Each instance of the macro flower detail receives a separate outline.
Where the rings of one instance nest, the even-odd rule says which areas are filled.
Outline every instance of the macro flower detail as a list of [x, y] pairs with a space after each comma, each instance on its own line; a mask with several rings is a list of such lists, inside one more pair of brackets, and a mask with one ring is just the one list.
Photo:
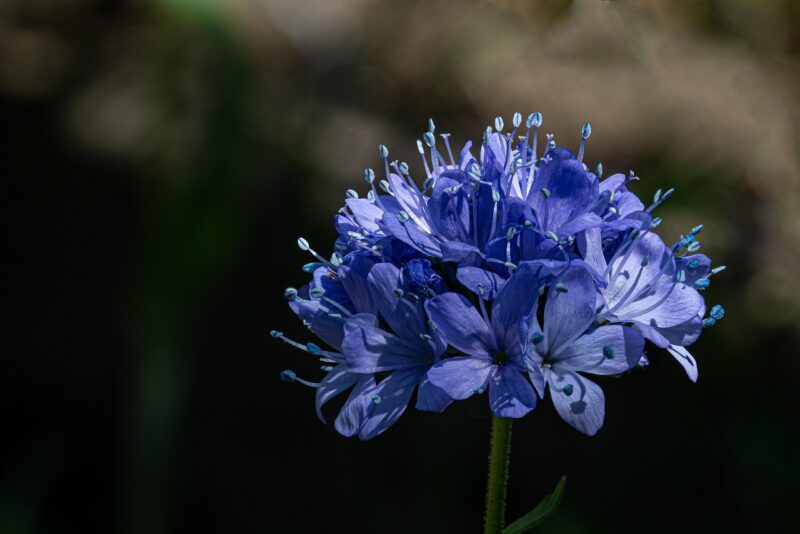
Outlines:
[[713, 276], [724, 270], [698, 251], [703, 225], [695, 226], [670, 247], [655, 233], [662, 220], [652, 213], [675, 193], [659, 191], [647, 205], [629, 188], [639, 179], [633, 172], [603, 177], [602, 164], [591, 170], [584, 162], [591, 127], [583, 125], [577, 154], [556, 144], [551, 134], [540, 144], [541, 113], [531, 113], [525, 121], [517, 112], [507, 134], [501, 117], [487, 128], [477, 149], [470, 141], [455, 151], [449, 134], [441, 134], [443, 147], [438, 146], [433, 121], [417, 143], [422, 162], [422, 179], [414, 179], [409, 163], [389, 160], [389, 149], [380, 144], [381, 173], [365, 169], [366, 196], [351, 189], [335, 218], [336, 238], [330, 258], [323, 257], [302, 237], [297, 244], [315, 258], [302, 269], [312, 275], [306, 287], [285, 291], [291, 308], [326, 347], [293, 341], [277, 331], [272, 335], [320, 359], [325, 375], [318, 384], [298, 377], [294, 371], [284, 371], [281, 379], [317, 388], [317, 412], [324, 422], [323, 407], [333, 398], [349, 392], [333, 424], [342, 435], [371, 439], [395, 424], [410, 404], [423, 411], [441, 412], [450, 404], [486, 392], [494, 416], [517, 419], [529, 414], [548, 393], [560, 417], [582, 433], [594, 435], [605, 421], [605, 393], [589, 376], [620, 375], [648, 364], [646, 341], [678, 360], [692, 381], [698, 378], [697, 362], [687, 348], [725, 316], [724, 308], [715, 304], [707, 316], [704, 295]]

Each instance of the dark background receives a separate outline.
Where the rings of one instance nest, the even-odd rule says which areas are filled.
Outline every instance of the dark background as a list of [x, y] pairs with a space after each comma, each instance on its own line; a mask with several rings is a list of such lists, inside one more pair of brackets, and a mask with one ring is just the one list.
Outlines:
[[176, 0], [104, 1], [8, 0], [0, 3], [0, 115], [5, 136], [2, 147], [6, 332], [0, 386], [4, 436], [0, 441], [0, 532], [386, 532], [480, 532], [489, 424], [485, 397], [460, 403], [441, 415], [409, 411], [396, 427], [372, 442], [349, 441], [315, 419], [312, 390], [277, 379], [284, 367], [318, 380], [315, 362], [268, 337], [273, 327], [303, 341], [311, 339], [282, 300], [282, 288], [307, 280], [298, 267], [309, 259], [294, 244], [298, 234], [329, 255], [333, 216], [349, 186], [362, 190], [362, 168], [378, 165], [377, 143], [419, 168], [414, 141], [431, 118], [459, 144], [479, 136], [496, 114], [540, 111], [559, 144], [575, 147], [584, 119], [594, 126], [586, 161], [602, 161], [607, 174], [634, 168], [642, 180], [633, 188], [646, 199], [660, 186], [678, 190], [660, 211], [666, 241], [702, 221], [704, 252], [728, 267], [706, 294], [709, 304], [723, 303], [728, 316], [691, 349], [700, 365], [700, 381], [692, 385], [672, 358], [651, 350], [652, 367], [621, 379], [599, 380], [607, 395], [607, 422], [597, 437], [587, 439], [559, 420], [548, 400], [514, 427], [509, 519], [528, 511], [566, 473], [570, 479], [564, 504], [541, 532], [796, 532], [800, 497], [800, 441], [798, 432], [800, 187], [797, 156], [800, 91], [800, 4], [791, 0], [576, 1]]

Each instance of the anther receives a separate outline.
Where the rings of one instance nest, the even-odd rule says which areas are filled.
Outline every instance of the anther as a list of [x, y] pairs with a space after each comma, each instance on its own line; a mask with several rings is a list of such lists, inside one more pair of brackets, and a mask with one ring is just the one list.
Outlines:
[[409, 216], [405, 211], [401, 210], [396, 215], [397, 218], [399, 222], [403, 224], [409, 221]]
[[398, 297], [402, 297], [404, 293], [404, 291], [400, 288], [395, 288], [393, 291], [394, 294]]
[[714, 319], [716, 320], [720, 320], [724, 317], [725, 313], [725, 312], [724, 308], [720, 305], [717, 305], [713, 306], [710, 312], [710, 316]]
[[512, 122], [514, 127], [517, 128], [521, 125], [522, 118], [521, 113], [517, 112], [515, 112], [513, 116]]
[[322, 352], [320, 347], [314, 343], [313, 342], [309, 342], [305, 345], [309, 353], [314, 355], [318, 355]]
[[423, 138], [425, 142], [429, 147], [433, 147], [435, 143], [435, 136], [430, 132], [426, 132], [423, 134]]
[[549, 198], [550, 194], [551, 194], [549, 190], [549, 189], [543, 187], [543, 188], [540, 189], [540, 191], [545, 198]]
[[574, 388], [572, 384], [569, 384], [565, 385], [562, 391], [567, 396], [571, 396], [574, 390]]
[[298, 295], [298, 290], [292, 287], [289, 287], [284, 290], [284, 298], [289, 301], [292, 301], [296, 299]]
[[375, 174], [374, 172], [371, 168], [367, 168], [364, 172], [364, 177], [365, 181], [369, 184], [373, 183], [375, 178]]
[[345, 194], [347, 198], [355, 199], [359, 198], [358, 192], [352, 189], [348, 189]]
[[297, 243], [299, 248], [304, 251], [308, 251], [310, 247], [309, 243], [305, 238], [301, 237], [297, 239]]
[[538, 112], [534, 112], [529, 115], [526, 122], [526, 126], [529, 128], [537, 128], [541, 126], [542, 122], [542, 114]]
[[591, 133], [591, 126], [589, 122], [585, 122], [582, 127], [582, 137], [585, 141], [586, 140], [590, 137]]
[[702, 278], [697, 280], [696, 280], [693, 285], [696, 290], [701, 291], [705, 291], [710, 285], [710, 280], [707, 278]]
[[389, 153], [388, 149], [385, 145], [381, 144], [380, 146], [379, 144], [379, 153], [382, 158], [385, 159], [387, 158]]
[[295, 372], [291, 370], [285, 370], [280, 373], [280, 377], [282, 381], [286, 383], [290, 383], [295, 381], [297, 377]]
[[381, 400], [381, 396], [376, 394], [371, 397], [371, 401], [375, 404], [380, 404]]
[[558, 283], [555, 285], [555, 289], [557, 293], [567, 293], [568, 289], [565, 284], [562, 283]]
[[311, 263], [307, 263], [302, 266], [302, 270], [307, 273], [313, 273], [315, 270], [323, 265], [321, 262], [309, 262]]
[[615, 356], [615, 352], [613, 347], [609, 346], [604, 346], [602, 350], [603, 356], [607, 359], [612, 360]]
[[503, 117], [497, 116], [499, 117], [496, 117], [494, 122], [495, 126], [495, 129], [499, 132], [501, 132], [504, 126], [504, 122], [502, 118]]
[[312, 298], [316, 299], [320, 299], [324, 295], [325, 291], [323, 288], [319, 287], [314, 287], [310, 289], [309, 293]]
[[531, 341], [535, 344], [537, 344], [544, 340], [544, 335], [541, 333], [536, 333], [531, 337]]

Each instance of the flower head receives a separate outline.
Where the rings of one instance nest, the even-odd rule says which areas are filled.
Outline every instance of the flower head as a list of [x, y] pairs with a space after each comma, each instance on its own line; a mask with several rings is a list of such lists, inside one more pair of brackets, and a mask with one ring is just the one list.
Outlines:
[[541, 113], [532, 113], [524, 123], [517, 113], [507, 134], [502, 117], [486, 130], [478, 150], [468, 141], [455, 157], [449, 134], [441, 135], [443, 147], [438, 147], [433, 122], [417, 144], [422, 159], [423, 179], [413, 179], [409, 164], [390, 160], [388, 148], [380, 144], [381, 172], [365, 170], [366, 197], [350, 189], [335, 222], [338, 235], [331, 258], [326, 260], [302, 237], [297, 244], [316, 260], [303, 268], [313, 276], [305, 287], [285, 291], [291, 308], [328, 348], [291, 341], [279, 332], [275, 336], [321, 360], [326, 375], [318, 384], [303, 380], [290, 370], [281, 375], [285, 381], [297, 381], [316, 388], [318, 415], [331, 398], [350, 391], [334, 423], [341, 434], [370, 440], [394, 424], [413, 400], [417, 409], [439, 412], [455, 401], [488, 391], [490, 408], [497, 416], [519, 418], [529, 413], [548, 390], [558, 414], [574, 428], [592, 436], [602, 425], [605, 413], [603, 391], [587, 375], [618, 375], [646, 364], [645, 339], [668, 351], [695, 381], [698, 365], [686, 348], [725, 315], [722, 306], [713, 307], [708, 318], [702, 293], [723, 267], [712, 268], [710, 258], [698, 253], [703, 225], [695, 226], [670, 247], [654, 232], [662, 220], [651, 213], [675, 191], [659, 191], [647, 207], [628, 187], [638, 179], [632, 172], [602, 178], [602, 165], [592, 173], [583, 161], [591, 126], [584, 124], [577, 154], [556, 145], [551, 135], [540, 146]]

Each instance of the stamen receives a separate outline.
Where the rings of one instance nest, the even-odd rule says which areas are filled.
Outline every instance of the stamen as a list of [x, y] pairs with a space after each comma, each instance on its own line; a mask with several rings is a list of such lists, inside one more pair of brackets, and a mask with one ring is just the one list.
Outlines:
[[585, 144], [591, 134], [591, 126], [589, 122], [585, 122], [582, 128], [582, 136], [580, 144], [577, 158], [578, 162], [582, 162], [584, 154], [585, 148]]
[[716, 320], [720, 320], [724, 317], [725, 313], [725, 312], [724, 308], [720, 305], [717, 305], [713, 306], [710, 312], [710, 316], [714, 319]]

